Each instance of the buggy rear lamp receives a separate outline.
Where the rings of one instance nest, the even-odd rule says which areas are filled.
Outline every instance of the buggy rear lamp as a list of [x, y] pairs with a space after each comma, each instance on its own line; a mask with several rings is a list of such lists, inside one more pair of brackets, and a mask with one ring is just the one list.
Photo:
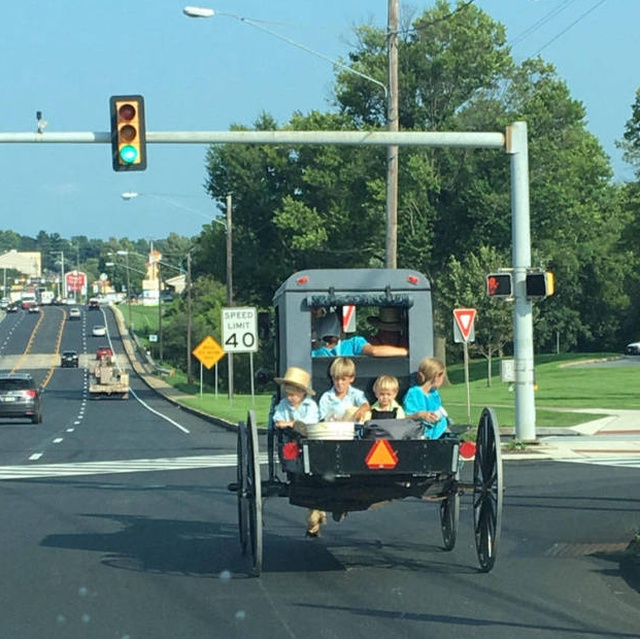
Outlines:
[[282, 454], [285, 460], [292, 461], [299, 457], [301, 450], [298, 444], [294, 442], [289, 442], [284, 444], [282, 448]]
[[415, 276], [411, 275], [412, 276], [408, 276], [407, 280], [410, 284], [417, 285], [419, 282], [419, 278]]
[[466, 441], [461, 444], [459, 450], [460, 457], [464, 460], [469, 460], [475, 457], [476, 451], [476, 445], [474, 442]]
[[298, 278], [297, 278], [296, 282], [298, 285], [302, 285], [307, 284], [309, 280], [307, 276], [302, 276]]

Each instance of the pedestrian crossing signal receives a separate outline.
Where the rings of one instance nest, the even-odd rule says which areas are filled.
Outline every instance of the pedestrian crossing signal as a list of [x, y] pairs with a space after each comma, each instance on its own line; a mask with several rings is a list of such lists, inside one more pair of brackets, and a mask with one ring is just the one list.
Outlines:
[[531, 299], [544, 298], [553, 295], [555, 292], [555, 279], [553, 273], [548, 271], [531, 271], [526, 274], [526, 296]]
[[141, 171], [147, 169], [144, 100], [141, 95], [132, 95], [130, 96], [111, 96], [110, 101], [111, 125], [111, 135], [113, 170], [118, 171]]
[[513, 297], [512, 274], [508, 272], [503, 272], [499, 273], [488, 274], [486, 280], [487, 290], [488, 297], [503, 298]]

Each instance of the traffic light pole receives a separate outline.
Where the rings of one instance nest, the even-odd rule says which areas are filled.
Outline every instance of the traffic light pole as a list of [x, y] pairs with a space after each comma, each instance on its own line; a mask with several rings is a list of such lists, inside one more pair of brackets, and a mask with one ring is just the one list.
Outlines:
[[[521, 441], [532, 441], [536, 439], [534, 394], [532, 305], [526, 296], [525, 284], [526, 274], [531, 265], [527, 127], [526, 122], [517, 122], [507, 127], [506, 133], [494, 132], [339, 131], [184, 131], [146, 132], [146, 144], [237, 144], [286, 145], [323, 144], [369, 146], [421, 146], [447, 148], [489, 148], [507, 150], [511, 164], [512, 250], [514, 285], [514, 349], [516, 369], [515, 409], [516, 438]], [[46, 132], [40, 126], [35, 133], [0, 133], [0, 144], [23, 143], [112, 144], [111, 132]]]
[[507, 139], [507, 152], [511, 157], [512, 244], [513, 277], [514, 295], [514, 335], [516, 440], [524, 442], [536, 440], [534, 385], [534, 377], [532, 303], [526, 296], [526, 274], [531, 265], [531, 244], [530, 229], [528, 144], [526, 123], [520, 121], [509, 127], [510, 134]]

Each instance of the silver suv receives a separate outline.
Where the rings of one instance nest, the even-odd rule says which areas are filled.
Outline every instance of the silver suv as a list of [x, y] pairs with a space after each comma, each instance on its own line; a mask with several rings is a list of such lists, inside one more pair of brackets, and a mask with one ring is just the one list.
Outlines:
[[30, 418], [32, 423], [39, 424], [43, 422], [42, 406], [40, 393], [31, 374], [1, 374], [0, 379], [0, 418]]

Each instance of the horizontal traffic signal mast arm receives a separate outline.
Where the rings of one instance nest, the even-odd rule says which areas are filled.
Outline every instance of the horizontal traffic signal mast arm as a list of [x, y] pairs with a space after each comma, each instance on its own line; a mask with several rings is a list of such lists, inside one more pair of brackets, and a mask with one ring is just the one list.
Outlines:
[[[372, 132], [358, 131], [172, 131], [160, 132], [146, 131], [146, 144], [162, 143], [169, 144], [223, 144], [228, 143], [251, 144], [305, 144], [382, 145], [449, 147], [483, 148], [506, 148], [506, 134], [497, 132], [398, 132], [376, 131]], [[36, 132], [13, 133], [0, 131], [0, 143], [81, 144], [88, 143], [111, 144], [111, 132], [52, 132], [48, 131], [40, 133]]]

